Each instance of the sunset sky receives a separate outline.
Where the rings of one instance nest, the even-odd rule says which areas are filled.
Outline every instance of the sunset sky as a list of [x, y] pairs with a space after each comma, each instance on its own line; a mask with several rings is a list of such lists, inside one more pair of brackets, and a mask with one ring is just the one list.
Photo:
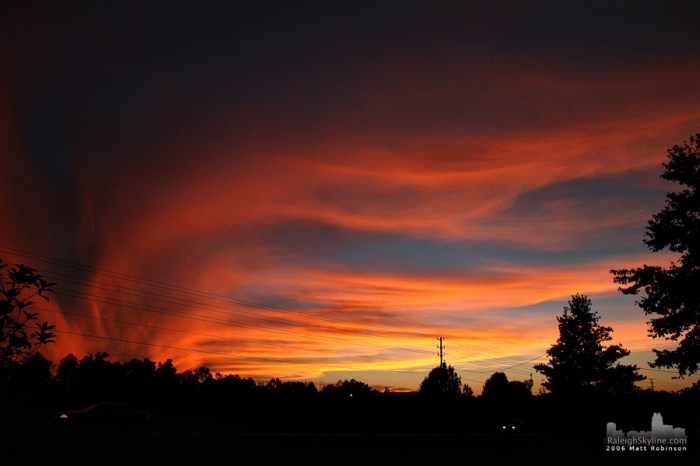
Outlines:
[[665, 193], [678, 187], [659, 178], [667, 149], [700, 131], [700, 9], [695, 2], [668, 2], [650, 6], [625, 1], [566, 8], [557, 2], [460, 2], [437, 5], [333, 6], [324, 2], [251, 2], [246, 6], [184, 2], [147, 2], [151, 7], [23, 9], [0, 9], [0, 193], [4, 204], [0, 235], [0, 259], [32, 266], [58, 284], [48, 303], [36, 302], [41, 318], [57, 325], [57, 342], [41, 351], [56, 362], [72, 351], [77, 357], [105, 350], [113, 361], [148, 357], [156, 361], [173, 360], [179, 371], [205, 365], [224, 374], [330, 383], [353, 377], [378, 388], [413, 389], [438, 362], [437, 337], [445, 337], [446, 360], [478, 394], [492, 372], [502, 370], [514, 381], [534, 377], [536, 391], [543, 377], [531, 369], [558, 338], [557, 318], [573, 294], [586, 294], [614, 338], [633, 353], [621, 362], [640, 366], [658, 389], [677, 390], [699, 379], [672, 380], [673, 373], [647, 370], [653, 348], [674, 348], [674, 343], [647, 337], [647, 317], [613, 282], [609, 269], [668, 264], [676, 257], [669, 252], [651, 253], [642, 242], [647, 221], [664, 206]]

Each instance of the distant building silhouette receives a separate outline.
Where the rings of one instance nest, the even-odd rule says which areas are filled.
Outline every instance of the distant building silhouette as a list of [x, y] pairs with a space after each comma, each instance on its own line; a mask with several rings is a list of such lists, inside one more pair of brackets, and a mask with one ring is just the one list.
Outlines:
[[612, 439], [637, 438], [646, 438], [687, 439], [684, 428], [675, 428], [671, 425], [664, 425], [661, 413], [654, 413], [651, 420], [651, 431], [631, 431], [626, 434], [621, 430], [617, 430], [616, 425], [614, 422], [607, 423], [606, 430], [607, 437]]

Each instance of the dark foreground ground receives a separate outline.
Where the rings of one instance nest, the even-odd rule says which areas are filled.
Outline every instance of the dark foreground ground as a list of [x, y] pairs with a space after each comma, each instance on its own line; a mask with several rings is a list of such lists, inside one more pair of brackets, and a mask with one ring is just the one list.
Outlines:
[[601, 439], [544, 434], [505, 437], [495, 434], [330, 434], [307, 434], [137, 431], [130, 432], [44, 429], [7, 432], [3, 433], [1, 464], [58, 464], [137, 465], [141, 464], [236, 465], [278, 465], [297, 464], [320, 465], [419, 465], [444, 464], [448, 465], [531, 464], [545, 465], [566, 463], [574, 465], [581, 464], [642, 465], [646, 464], [697, 465], [700, 457], [689, 438], [689, 452], [606, 452]]

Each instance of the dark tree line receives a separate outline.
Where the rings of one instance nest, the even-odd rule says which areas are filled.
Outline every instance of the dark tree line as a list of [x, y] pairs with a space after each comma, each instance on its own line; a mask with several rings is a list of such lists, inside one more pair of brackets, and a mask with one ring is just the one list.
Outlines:
[[[160, 430], [288, 431], [305, 432], [445, 432], [496, 431], [508, 419], [521, 418], [542, 431], [581, 429], [593, 432], [603, 427], [611, 413], [622, 412], [621, 418], [635, 416], [641, 402], [650, 409], [669, 408], [675, 405], [685, 405], [678, 412], [688, 412], [687, 408], [697, 405], [698, 395], [691, 390], [676, 395], [639, 389], [625, 394], [596, 392], [580, 398], [572, 405], [551, 394], [532, 396], [532, 380], [510, 381], [504, 373], [496, 372], [484, 383], [482, 395], [477, 397], [455, 389], [449, 394], [428, 391], [404, 393], [379, 392], [359, 380], [340, 380], [333, 384], [318, 386], [312, 382], [284, 381], [274, 378], [266, 382], [256, 382], [253, 378], [213, 373], [205, 366], [180, 372], [170, 360], [155, 362], [147, 358], [120, 362], [112, 362], [107, 353], [100, 352], [79, 358], [69, 354], [55, 365], [37, 352], [24, 360], [12, 381], [23, 396], [18, 411], [0, 413], [0, 429], [36, 425], [37, 421], [49, 423], [52, 415], [64, 410], [81, 409], [101, 401], [123, 402], [152, 413], [153, 428]], [[677, 424], [691, 429], [692, 420], [678, 419]], [[446, 370], [454, 383], [460, 377], [452, 371]]]
[[254, 379], [231, 375], [213, 374], [205, 365], [192, 370], [178, 371], [170, 359], [157, 363], [147, 358], [141, 360], [135, 358], [127, 362], [111, 362], [107, 353], [100, 352], [78, 359], [71, 353], [58, 363], [54, 377], [47, 370], [43, 375], [47, 383], [63, 396], [61, 402], [72, 406], [103, 401], [119, 401], [143, 405], [158, 409], [163, 408], [187, 409], [188, 405], [205, 403], [206, 399], [233, 398], [258, 394], [300, 400], [321, 395], [329, 398], [350, 395], [361, 397], [371, 394], [372, 390], [367, 384], [354, 380], [339, 381], [335, 384], [325, 385], [319, 390], [313, 382], [270, 380], [264, 383], [256, 383]]
[[[352, 379], [317, 387], [313, 382], [270, 380], [264, 383], [236, 375], [213, 374], [205, 365], [192, 370], [178, 371], [171, 359], [161, 362], [135, 358], [125, 362], [112, 362], [105, 351], [79, 358], [70, 353], [55, 365], [39, 353], [32, 354], [19, 365], [10, 380], [3, 384], [3, 388], [12, 387], [15, 394], [21, 394], [19, 403], [14, 403], [15, 408], [0, 413], [0, 428], [31, 421], [40, 418], [47, 419], [59, 411], [82, 409], [99, 402], [117, 402], [130, 404], [137, 408], [162, 414], [161, 420], [168, 419], [176, 424], [187, 417], [196, 417], [199, 423], [216, 420], [221, 428], [272, 427], [279, 424], [279, 419], [294, 419], [297, 424], [304, 425], [305, 412], [345, 412], [354, 408], [351, 403], [360, 403], [381, 394], [365, 383]], [[33, 419], [26, 415], [34, 409]]]

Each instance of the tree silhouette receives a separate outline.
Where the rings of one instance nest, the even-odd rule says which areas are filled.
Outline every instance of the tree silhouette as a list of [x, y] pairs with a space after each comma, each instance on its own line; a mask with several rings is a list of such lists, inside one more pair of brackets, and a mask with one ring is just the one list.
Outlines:
[[667, 248], [671, 251], [680, 254], [680, 259], [666, 268], [645, 265], [640, 268], [611, 270], [615, 282], [621, 284], [620, 291], [625, 294], [636, 295], [643, 290], [645, 294], [636, 304], [648, 315], [654, 314], [659, 315], [648, 322], [650, 336], [674, 341], [681, 340], [676, 350], [654, 350], [657, 358], [651, 367], [676, 367], [680, 375], [692, 374], [699, 370], [700, 358], [700, 277], [700, 179], [700, 132], [682, 146], [674, 145], [668, 152], [669, 161], [662, 164], [666, 171], [660, 176], [666, 180], [678, 183], [685, 188], [679, 192], [667, 193], [665, 207], [649, 221], [644, 242], [654, 253]]
[[531, 389], [531, 385], [525, 382], [521, 381], [509, 381], [509, 382], [506, 388], [506, 396], [510, 399], [517, 400], [521, 400], [530, 397], [532, 394]]
[[453, 367], [444, 363], [433, 368], [429, 374], [422, 382], [419, 388], [419, 392], [427, 395], [438, 396], [446, 396], [455, 397], [460, 395], [462, 389], [461, 378], [455, 371]]
[[113, 362], [109, 361], [109, 354], [105, 352], [97, 352], [83, 357], [79, 363], [79, 380], [78, 384], [83, 396], [92, 403], [104, 401], [119, 401], [127, 393], [127, 365], [119, 362]]
[[13, 384], [18, 390], [24, 401], [33, 402], [45, 398], [49, 388], [49, 384], [52, 377], [51, 370], [53, 363], [37, 351], [23, 360], [22, 364], [16, 366], [13, 376]]
[[509, 382], [505, 373], [501, 372], [495, 372], [484, 383], [482, 391], [482, 396], [486, 398], [502, 398], [506, 395]]
[[474, 396], [474, 393], [472, 389], [469, 385], [465, 383], [462, 388], [462, 393], [465, 397], [470, 398]]
[[323, 387], [322, 392], [325, 396], [336, 397], [363, 397], [368, 395], [372, 392], [372, 388], [368, 384], [354, 379], [348, 380], [347, 379], [342, 381], [340, 379], [335, 385], [327, 385]]
[[569, 306], [564, 308], [564, 314], [558, 318], [560, 335], [557, 343], [547, 350], [550, 364], [539, 364], [533, 367], [548, 378], [542, 385], [553, 393], [566, 395], [575, 394], [589, 394], [595, 392], [607, 392], [620, 393], [634, 390], [634, 382], [646, 378], [637, 374], [638, 367], [616, 364], [618, 360], [630, 353], [620, 345], [603, 346], [605, 342], [612, 340], [611, 334], [612, 328], [599, 325], [597, 313], [592, 311], [590, 299], [583, 295], [574, 295], [569, 302]]
[[66, 390], [73, 388], [78, 382], [80, 375], [79, 361], [71, 352], [67, 356], [60, 360], [54, 380], [61, 389]]
[[181, 374], [180, 383], [189, 388], [190, 389], [195, 389], [199, 387], [203, 384], [212, 379], [213, 377], [209, 369], [205, 366], [201, 366], [194, 370], [187, 370]]
[[48, 297], [43, 294], [49, 291], [55, 283], [49, 283], [32, 268], [22, 264], [17, 264], [13, 267], [7, 268], [9, 264], [4, 263], [0, 258], [0, 380], [7, 376], [7, 371], [35, 352], [40, 346], [53, 342], [55, 326], [47, 323], [35, 323], [36, 329], [31, 334], [27, 324], [38, 319], [38, 314], [28, 312], [28, 308], [33, 304], [32, 298], [39, 296], [48, 301]]

